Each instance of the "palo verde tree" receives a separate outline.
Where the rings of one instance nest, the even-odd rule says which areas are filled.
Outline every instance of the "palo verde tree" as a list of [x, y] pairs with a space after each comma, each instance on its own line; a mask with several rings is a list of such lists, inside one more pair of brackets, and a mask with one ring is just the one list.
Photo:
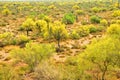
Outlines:
[[60, 40], [66, 38], [67, 38], [68, 34], [67, 36], [67, 30], [65, 29], [65, 25], [58, 21], [55, 21], [53, 24], [53, 30], [52, 34], [55, 40], [56, 38], [58, 45], [58, 51], [60, 51]]
[[41, 33], [46, 26], [47, 26], [47, 22], [44, 20], [37, 20], [35, 23], [37, 31], [39, 32], [37, 33]]
[[44, 19], [47, 23], [47, 27], [44, 28], [44, 35], [43, 36], [48, 39], [50, 39], [52, 36], [52, 31], [51, 18], [49, 16], [45, 16]]
[[31, 31], [33, 27], [34, 25], [35, 27], [35, 25], [34, 21], [30, 18], [28, 18], [24, 23], [23, 21], [22, 27], [23, 25], [23, 29], [27, 32], [27, 37], [29, 35], [29, 31]]
[[[120, 37], [120, 29], [118, 25], [114, 24], [115, 25], [111, 25], [107, 30], [107, 36], [99, 40], [97, 40], [93, 41], [91, 45], [89, 45], [85, 52], [85, 54], [84, 59], [85, 57], [87, 61], [88, 59], [88, 61], [93, 64], [92, 70], [95, 71], [93, 70], [97, 68], [98, 71], [100, 71], [99, 74], [100, 80], [106, 80], [106, 78], [107, 74], [111, 74], [107, 72], [111, 70], [111, 69], [114, 70], [115, 70], [116, 66], [118, 69], [120, 66], [120, 42], [119, 37], [120, 39], [119, 35]], [[98, 80], [98, 76], [97, 79]]]

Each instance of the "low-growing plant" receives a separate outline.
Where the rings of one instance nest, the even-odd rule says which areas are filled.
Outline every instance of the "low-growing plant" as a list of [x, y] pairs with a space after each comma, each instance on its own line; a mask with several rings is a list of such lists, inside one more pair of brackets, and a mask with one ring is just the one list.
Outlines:
[[39, 14], [38, 17], [38, 19], [44, 19], [45, 15], [46, 14]]
[[14, 44], [17, 44], [13, 42], [16, 40], [15, 39], [14, 35], [12, 34], [14, 33], [7, 32], [6, 33], [0, 34], [0, 46], [4, 46]]
[[116, 17], [120, 16], [120, 10], [117, 10], [113, 12], [112, 15], [114, 17]]
[[87, 26], [80, 26], [78, 30], [77, 31], [81, 38], [82, 37], [89, 35], [90, 31], [89, 32], [89, 27]]
[[107, 33], [108, 35], [114, 37], [120, 37], [120, 28], [119, 24], [111, 24], [109, 28], [108, 26]]
[[15, 40], [17, 40], [17, 44], [23, 44], [29, 42], [30, 40], [27, 36], [23, 35], [18, 35], [17, 39]]
[[51, 5], [47, 7], [50, 9], [55, 9], [57, 7], [55, 5]]
[[97, 29], [98, 32], [102, 32], [105, 28], [104, 26], [98, 26]]
[[74, 14], [72, 13], [69, 13], [65, 14], [62, 20], [63, 23], [68, 24], [73, 24], [75, 22], [76, 18]]
[[17, 80], [15, 79], [20, 80], [21, 80], [20, 76], [16, 73], [18, 72], [15, 72], [15, 70], [12, 66], [4, 65], [6, 66], [1, 65], [3, 66], [0, 65], [0, 70], [1, 68], [0, 73], [0, 80]]
[[100, 19], [101, 21], [100, 17], [96, 16], [91, 16], [90, 19], [91, 22], [94, 23], [100, 23]]
[[93, 25], [90, 25], [89, 28], [90, 33], [94, 33], [97, 32], [97, 28]]
[[77, 33], [76, 29], [75, 31], [74, 29], [70, 35], [71, 38], [74, 39], [79, 39], [80, 37], [81, 36]]
[[12, 13], [11, 12], [9, 9], [4, 9], [2, 12], [3, 15], [6, 16]]
[[79, 15], [83, 15], [84, 13], [84, 11], [82, 10], [76, 10], [75, 13]]
[[120, 24], [120, 20], [111, 20], [111, 24]]
[[55, 49], [53, 46], [54, 45], [48, 44], [41, 44], [31, 43], [27, 43], [25, 48], [12, 50], [10, 53], [12, 57], [19, 61], [23, 61], [24, 63], [28, 64], [29, 68], [30, 71], [34, 71], [35, 67], [42, 61], [48, 58], [54, 53]]
[[77, 5], [75, 5], [71, 8], [75, 10], [77, 10], [81, 8]]
[[100, 19], [100, 24], [103, 26], [107, 26], [108, 24], [107, 20], [103, 19], [101, 21]]
[[98, 7], [94, 7], [93, 6], [92, 11], [96, 13], [101, 11], [100, 10]]

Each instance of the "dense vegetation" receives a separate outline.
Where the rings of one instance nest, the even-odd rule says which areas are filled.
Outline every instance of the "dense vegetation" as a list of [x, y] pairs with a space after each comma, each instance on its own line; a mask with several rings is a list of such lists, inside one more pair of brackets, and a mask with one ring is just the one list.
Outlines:
[[119, 80], [120, 78], [120, 1], [118, 0], [72, 0], [68, 1], [57, 0], [59, 1], [53, 0], [45, 0], [47, 1], [31, 2], [27, 2], [23, 1], [19, 2], [0, 2], [0, 80]]

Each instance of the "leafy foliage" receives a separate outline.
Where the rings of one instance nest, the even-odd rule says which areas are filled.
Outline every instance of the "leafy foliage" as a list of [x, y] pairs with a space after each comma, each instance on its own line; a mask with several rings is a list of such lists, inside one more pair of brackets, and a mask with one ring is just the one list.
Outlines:
[[100, 23], [100, 17], [96, 16], [91, 16], [90, 19], [91, 22], [94, 23]]
[[117, 10], [113, 12], [112, 16], [117, 17], [119, 17], [120, 15], [120, 10]]
[[28, 18], [25, 22], [24, 21], [22, 25], [25, 31], [27, 31], [27, 36], [30, 34], [28, 32], [33, 29], [33, 28], [35, 25], [34, 21], [30, 18]]
[[71, 38], [74, 39], [79, 39], [80, 37], [76, 30], [73, 30], [71, 34], [70, 35]]
[[18, 60], [22, 61], [27, 64], [28, 64], [30, 71], [33, 71], [36, 66], [43, 60], [49, 58], [53, 53], [55, 49], [54, 49], [53, 45], [47, 44], [48, 45], [44, 44], [41, 44], [29, 43], [25, 45], [27, 46], [26, 47], [22, 49], [16, 49], [12, 51], [11, 52], [11, 56]]
[[6, 8], [6, 9], [3, 10], [2, 13], [5, 17], [6, 16], [12, 13], [11, 12], [10, 10]]
[[82, 37], [89, 35], [90, 31], [89, 32], [89, 27], [87, 26], [80, 26], [78, 30], [78, 34]]
[[47, 23], [47, 22], [43, 20], [38, 20], [35, 22], [36, 26], [36, 31], [37, 29], [40, 34], [42, 32], [45, 27], [46, 29]]
[[114, 37], [118, 37], [116, 38], [120, 37], [120, 28], [119, 24], [111, 24], [109, 28], [107, 29], [107, 33], [108, 35]]
[[107, 20], [103, 19], [101, 21], [100, 19], [100, 24], [103, 26], [107, 26], [108, 24]]
[[66, 28], [65, 30], [65, 25], [58, 21], [55, 21], [53, 25], [54, 26], [53, 29], [53, 33], [52, 34], [55, 40], [56, 39], [58, 42], [58, 48], [60, 48], [60, 43], [59, 43], [61, 39], [63, 39], [67, 38], [68, 34]]
[[2, 46], [14, 44], [15, 38], [14, 38], [12, 33], [8, 32], [5, 33], [1, 34], [0, 35], [0, 46]]
[[65, 24], [73, 24], [74, 23], [76, 18], [74, 14], [72, 13], [68, 13], [66, 14], [65, 14], [62, 20]]

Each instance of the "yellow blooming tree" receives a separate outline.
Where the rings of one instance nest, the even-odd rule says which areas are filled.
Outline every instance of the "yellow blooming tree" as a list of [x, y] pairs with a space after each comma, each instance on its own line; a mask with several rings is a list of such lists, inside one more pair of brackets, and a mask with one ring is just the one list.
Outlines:
[[53, 24], [53, 33], [52, 33], [55, 40], [57, 40], [58, 48], [58, 52], [60, 49], [60, 40], [65, 39], [63, 38], [67, 38], [68, 34], [67, 33], [67, 29], [66, 31], [65, 25], [58, 21], [55, 21]]
[[35, 22], [30, 18], [28, 18], [25, 22], [24, 21], [22, 25], [24, 29], [27, 33], [27, 37], [29, 35], [29, 31], [31, 31], [35, 25]]

